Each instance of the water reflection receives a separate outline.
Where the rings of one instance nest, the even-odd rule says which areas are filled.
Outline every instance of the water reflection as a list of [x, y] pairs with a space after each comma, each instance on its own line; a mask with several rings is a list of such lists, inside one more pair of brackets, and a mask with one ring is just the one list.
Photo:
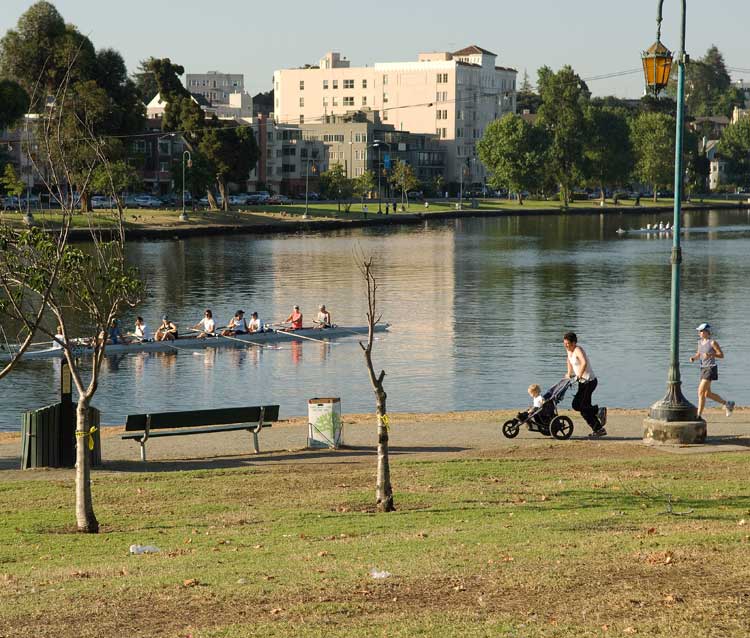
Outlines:
[[[237, 309], [256, 310], [265, 321], [286, 317], [293, 304], [299, 304], [309, 320], [320, 303], [325, 302], [340, 325], [363, 325], [366, 311], [365, 288], [354, 257], [355, 250], [376, 258], [381, 310], [394, 331], [376, 337], [374, 365], [385, 370], [391, 410], [440, 410], [524, 406], [529, 382], [551, 385], [566, 371], [560, 336], [569, 329], [580, 333], [600, 377], [599, 401], [613, 405], [641, 407], [662, 395], [665, 386], [669, 335], [670, 239], [659, 235], [617, 235], [617, 228], [638, 228], [670, 219], [664, 214], [544, 215], [426, 222], [419, 226], [266, 238], [234, 236], [130, 244], [129, 259], [141, 267], [148, 282], [149, 298], [136, 312], [154, 326], [165, 311], [184, 329], [209, 306], [217, 318], [231, 317]], [[305, 414], [308, 397], [339, 396], [346, 411], [372, 410], [372, 398], [357, 336], [351, 336], [333, 346], [288, 338], [277, 350], [244, 346], [132, 354], [107, 359], [96, 401], [106, 423], [121, 423], [127, 413], [245, 405], [249, 402], [281, 403], [284, 415]], [[686, 357], [694, 349], [694, 325], [709, 319], [727, 355], [718, 389], [742, 404], [749, 357], [745, 325], [750, 306], [750, 217], [746, 211], [685, 212], [681, 348]], [[0, 428], [17, 429], [22, 411], [56, 401], [60, 374], [53, 361], [28, 361], [0, 385]], [[685, 392], [694, 393], [694, 370], [685, 368]], [[237, 378], [251, 391], [237, 392]], [[122, 318], [125, 326], [134, 320], [135, 312]]]

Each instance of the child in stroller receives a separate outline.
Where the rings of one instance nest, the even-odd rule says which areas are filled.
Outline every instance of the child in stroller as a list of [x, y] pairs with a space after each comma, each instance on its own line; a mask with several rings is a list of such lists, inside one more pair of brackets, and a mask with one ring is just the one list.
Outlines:
[[557, 439], [569, 439], [573, 432], [573, 422], [569, 417], [557, 414], [557, 405], [562, 401], [567, 390], [573, 382], [569, 378], [564, 378], [542, 395], [539, 385], [533, 384], [528, 388], [528, 392], [532, 399], [532, 408], [526, 412], [519, 412], [515, 418], [504, 423], [502, 429], [504, 436], [511, 439], [518, 435], [521, 425], [526, 425], [529, 431], [536, 431], [545, 436], [552, 436]]

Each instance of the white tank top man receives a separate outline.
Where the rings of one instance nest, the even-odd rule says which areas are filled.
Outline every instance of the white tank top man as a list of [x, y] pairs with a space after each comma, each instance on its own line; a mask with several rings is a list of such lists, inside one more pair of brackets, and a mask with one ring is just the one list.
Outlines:
[[563, 343], [567, 353], [567, 378], [575, 378], [578, 382], [578, 389], [573, 399], [572, 406], [574, 410], [579, 411], [587, 423], [592, 429], [591, 437], [601, 437], [607, 434], [605, 428], [607, 413], [606, 407], [592, 405], [592, 395], [598, 384], [598, 381], [584, 349], [578, 344], [577, 335], [573, 332], [567, 332], [563, 338]]

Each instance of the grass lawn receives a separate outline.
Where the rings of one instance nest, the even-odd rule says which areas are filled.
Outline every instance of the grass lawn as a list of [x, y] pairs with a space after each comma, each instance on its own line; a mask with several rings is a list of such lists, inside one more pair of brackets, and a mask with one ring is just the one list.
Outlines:
[[[25, 472], [0, 484], [0, 635], [45, 637], [158, 636], [237, 638], [244, 636], [346, 637], [383, 636], [484, 636], [581, 638], [587, 636], [746, 637], [750, 628], [749, 493], [745, 455], [668, 455], [645, 450], [641, 445], [582, 441], [507, 448], [469, 459], [418, 460], [399, 457], [392, 461], [397, 513], [376, 515], [373, 510], [374, 458], [344, 457], [346, 462], [287, 465], [262, 462], [251, 468], [149, 473], [94, 473], [94, 503], [103, 531], [87, 537], [73, 533], [73, 490], [68, 473]], [[134, 543], [157, 545], [161, 553], [130, 556], [127, 548]], [[373, 579], [372, 568], [391, 572], [389, 578]]]

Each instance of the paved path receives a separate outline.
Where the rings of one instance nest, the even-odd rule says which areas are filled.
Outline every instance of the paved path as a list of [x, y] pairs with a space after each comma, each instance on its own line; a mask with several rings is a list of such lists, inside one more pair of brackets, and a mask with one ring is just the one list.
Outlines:
[[[152, 439], [148, 443], [148, 464], [140, 462], [138, 443], [120, 440], [121, 428], [106, 428], [102, 440], [102, 455], [105, 471], [153, 471], [255, 466], [271, 463], [352, 462], [374, 455], [375, 435], [375, 418], [359, 416], [345, 417], [344, 442], [347, 448], [340, 450], [306, 450], [307, 424], [300, 419], [278, 424], [264, 430], [260, 436], [261, 454], [252, 455], [252, 437], [247, 431]], [[516, 439], [507, 439], [502, 436], [499, 425], [513, 414], [509, 412], [476, 412], [432, 415], [409, 414], [391, 415], [391, 450], [394, 456], [431, 457], [438, 455], [471, 456], [509, 446], [549, 445], [553, 441], [538, 434], [522, 430]], [[708, 444], [697, 446], [658, 446], [659, 452], [683, 454], [721, 452], [750, 452], [750, 410], [737, 410], [729, 419], [717, 410], [707, 412], [709, 439]], [[610, 445], [642, 445], [642, 422], [646, 412], [630, 410], [611, 410], [607, 427], [609, 436], [591, 443]], [[4, 435], [0, 448], [0, 474], [3, 478], [28, 477], [35, 473], [14, 471], [20, 467], [20, 436]], [[578, 415], [574, 415], [575, 428], [573, 439], [587, 439], [588, 429]], [[48, 477], [50, 470], [42, 470], [39, 475]], [[62, 474], [73, 472], [63, 469]]]

